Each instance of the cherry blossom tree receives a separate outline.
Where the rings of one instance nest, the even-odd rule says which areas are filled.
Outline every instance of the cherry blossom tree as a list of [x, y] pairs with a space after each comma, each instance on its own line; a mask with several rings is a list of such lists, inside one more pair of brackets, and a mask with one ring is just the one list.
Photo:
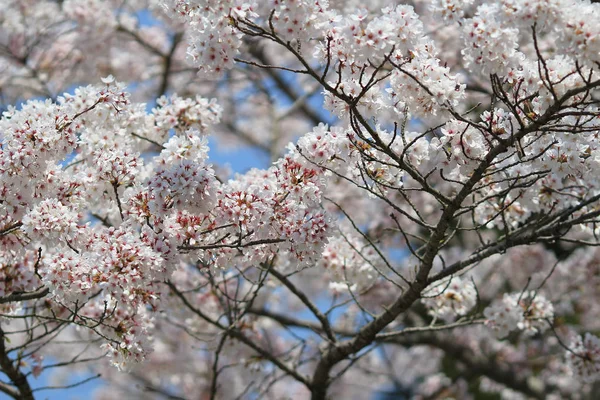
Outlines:
[[[600, 5], [586, 0], [416, 0], [412, 2], [319, 0], [4, 0], [0, 5], [0, 366], [0, 392], [16, 399], [43, 398], [46, 389], [68, 389], [101, 376], [97, 398], [242, 399], [410, 398], [421, 399], [593, 399], [600, 390], [600, 123]], [[213, 148], [258, 148], [272, 161], [268, 167], [234, 173], [208, 156]], [[42, 373], [55, 373], [51, 386], [41, 386], [36, 378]], [[62, 378], [83, 369], [89, 375], [74, 383]]]

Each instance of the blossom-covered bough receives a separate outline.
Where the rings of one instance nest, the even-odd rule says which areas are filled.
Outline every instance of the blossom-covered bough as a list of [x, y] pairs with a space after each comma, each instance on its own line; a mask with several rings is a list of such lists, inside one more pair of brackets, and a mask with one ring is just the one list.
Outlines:
[[[476, 398], [493, 392], [504, 398], [592, 398], [600, 389], [599, 289], [600, 155], [600, 6], [582, 0], [373, 2], [366, 10], [349, 1], [88, 0], [84, 1], [9, 1], [0, 6], [0, 87], [4, 110], [0, 123], [0, 391], [14, 398], [32, 399], [43, 390], [34, 378], [59, 367], [72, 372], [84, 365], [94, 371], [77, 382], [54, 382], [50, 388], [75, 386], [102, 375], [99, 398], [361, 398], [391, 396], [406, 398]], [[273, 163], [234, 176], [209, 158], [209, 145], [250, 145], [266, 153]]]

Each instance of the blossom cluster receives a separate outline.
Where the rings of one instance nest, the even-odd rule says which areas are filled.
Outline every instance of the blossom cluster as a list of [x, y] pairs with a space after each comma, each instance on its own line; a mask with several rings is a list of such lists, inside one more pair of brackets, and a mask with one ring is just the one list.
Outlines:
[[464, 280], [458, 277], [454, 277], [437, 283], [432, 287], [424, 291], [422, 302], [428, 309], [430, 314], [445, 321], [451, 321], [457, 316], [464, 316], [476, 305], [477, 299], [477, 294], [475, 286], [473, 282], [469, 280]]
[[[8, 1], [0, 5], [0, 91], [20, 98], [40, 93], [52, 100], [30, 100], [6, 109], [0, 120], [0, 318], [23, 316], [46, 321], [29, 329], [35, 333], [59, 321], [78, 326], [77, 334], [101, 343], [100, 348], [120, 370], [149, 358], [168, 371], [168, 382], [156, 366], [130, 374], [157, 388], [168, 387], [192, 397], [212, 391], [213, 397], [279, 396], [294, 378], [298, 397], [309, 396], [302, 382], [305, 370], [325, 359], [329, 376], [337, 363], [353, 360], [329, 385], [327, 396], [346, 398], [350, 381], [367, 377], [366, 371], [381, 371], [372, 389], [393, 380], [421, 395], [467, 398], [474, 384], [469, 378], [445, 376], [444, 351], [467, 369], [484, 361], [491, 365], [478, 389], [518, 399], [518, 390], [544, 390], [566, 396], [595, 389], [591, 384], [600, 377], [600, 340], [592, 334], [574, 337], [568, 345], [560, 339], [565, 331], [597, 332], [600, 253], [585, 246], [597, 243], [600, 153], [600, 115], [598, 105], [600, 46], [600, 6], [587, 0], [434, 0], [403, 5], [376, 0], [362, 7], [354, 0], [154, 0]], [[209, 158], [209, 135], [217, 131], [259, 146], [271, 156], [272, 166], [227, 177]], [[132, 80], [132, 94], [111, 76], [60, 96], [54, 94], [101, 74]], [[404, 336], [427, 313], [434, 322], [417, 330], [461, 331]], [[550, 357], [542, 369], [534, 361], [561, 345], [566, 358]], [[362, 352], [394, 335], [400, 338], [381, 352]], [[531, 374], [531, 379], [502, 379], [507, 385], [490, 383], [498, 370], [503, 376]], [[318, 321], [284, 315], [301, 307], [313, 313]], [[323, 110], [315, 110], [314, 89], [322, 89]], [[200, 339], [209, 357], [188, 352]], [[146, 8], [154, 13], [148, 27], [139, 13]], [[152, 90], [154, 107], [137, 101]], [[281, 154], [276, 145], [295, 137]], [[396, 381], [392, 370], [411, 370]], [[221, 388], [216, 380], [230, 379], [231, 387]], [[296, 327], [316, 334], [296, 335]], [[218, 102], [197, 93], [221, 96]]]
[[208, 99], [198, 96], [194, 99], [188, 99], [182, 98], [174, 94], [169, 97], [163, 96], [156, 100], [157, 106], [153, 111], [156, 126], [166, 134], [172, 129], [196, 129], [206, 135], [207, 129], [219, 122], [221, 117], [222, 111], [221, 107], [216, 103], [216, 99]]
[[[364, 116], [380, 118], [382, 113], [411, 114], [420, 117], [435, 115], [439, 108], [446, 109], [455, 107], [464, 96], [464, 86], [437, 57], [435, 44], [424, 35], [423, 23], [410, 5], [384, 8], [379, 16], [369, 19], [367, 14], [361, 14], [346, 16], [335, 21], [324, 33], [326, 39], [318, 47], [317, 57], [324, 63], [337, 66], [338, 74], [331, 77], [338, 79], [327, 82], [333, 87], [337, 88], [346, 95], [356, 98], [360, 97], [357, 107]], [[388, 62], [393, 70], [388, 88], [367, 83], [379, 78], [378, 71]], [[334, 111], [340, 116], [347, 117], [348, 111], [332, 93], [325, 93], [325, 102], [329, 109]]]
[[303, 0], [282, 2], [273, 0], [257, 2], [253, 1], [230, 0], [225, 2], [208, 0], [202, 1], [175, 0], [163, 2], [164, 9], [171, 15], [188, 23], [192, 29], [193, 35], [188, 48], [189, 57], [203, 75], [215, 74], [219, 76], [226, 70], [231, 69], [243, 43], [244, 36], [240, 27], [252, 31], [255, 22], [268, 20], [269, 29], [286, 41], [295, 41], [302, 43], [319, 36], [325, 24], [335, 17], [328, 9], [328, 0], [316, 1], [307, 1]]
[[597, 380], [600, 374], [600, 338], [587, 332], [584, 337], [577, 335], [569, 345], [568, 351], [566, 351], [566, 356], [567, 364], [573, 374], [585, 382], [591, 382]]
[[554, 316], [554, 310], [552, 304], [543, 296], [533, 291], [521, 293], [504, 294], [503, 299], [495, 301], [488, 307], [484, 311], [484, 316], [487, 318], [486, 323], [498, 338], [502, 338], [508, 335], [511, 331], [518, 330], [524, 331], [528, 335], [534, 335], [545, 331], [548, 327], [548, 322], [552, 323]]
[[[309, 162], [294, 148], [268, 171], [255, 170], [224, 183], [218, 181], [208, 159], [207, 133], [219, 118], [220, 109], [214, 101], [201, 98], [186, 100], [173, 96], [168, 100], [163, 98], [151, 114], [140, 115], [139, 106], [131, 103], [121, 84], [108, 77], [99, 85], [76, 89], [73, 94], [61, 97], [57, 103], [33, 101], [24, 104], [21, 110], [10, 108], [0, 122], [5, 133], [0, 151], [0, 177], [6, 197], [0, 205], [3, 248], [0, 253], [4, 278], [2, 293], [33, 290], [42, 285], [46, 286], [55, 305], [86, 304], [78, 313], [77, 324], [94, 328], [106, 341], [106, 348], [118, 366], [125, 367], [127, 361], [141, 361], [151, 348], [152, 310], [157, 311], [161, 300], [160, 282], [167, 280], [181, 261], [197, 256], [216, 268], [231, 265], [258, 265], [277, 255], [288, 258], [295, 265], [313, 265], [326, 240], [331, 218], [320, 208], [323, 171]], [[163, 150], [144, 157], [136, 150], [149, 142]]]
[[354, 235], [340, 235], [340, 236], [329, 238], [328, 242], [319, 261], [318, 267], [324, 268], [330, 276], [329, 288], [335, 292], [356, 291], [367, 289], [374, 283], [377, 277], [377, 269], [382, 267], [381, 259], [369, 244], [364, 242]]
[[193, 1], [177, 0], [165, 5], [165, 9], [175, 17], [180, 17], [192, 26], [195, 34], [189, 45], [188, 54], [193, 63], [206, 75], [213, 73], [219, 74], [233, 66], [235, 56], [241, 44], [241, 35], [231, 23], [231, 18], [244, 15], [251, 10], [251, 6], [245, 1], [205, 1], [199, 2]]

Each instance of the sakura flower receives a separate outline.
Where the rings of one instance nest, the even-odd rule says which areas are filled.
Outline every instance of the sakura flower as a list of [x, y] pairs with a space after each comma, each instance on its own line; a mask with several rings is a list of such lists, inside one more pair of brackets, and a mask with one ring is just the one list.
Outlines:
[[73, 236], [79, 217], [71, 208], [64, 205], [55, 199], [46, 199], [37, 204], [23, 219], [23, 229], [30, 234], [32, 239], [36, 240], [40, 239], [44, 241], [63, 240], [68, 240]]
[[484, 310], [484, 315], [487, 319], [486, 324], [494, 333], [499, 338], [505, 337], [519, 325], [524, 319], [523, 314], [518, 304], [518, 298], [513, 295], [504, 294], [502, 300], [494, 302]]
[[600, 378], [600, 339], [596, 336], [586, 332], [584, 337], [577, 335], [569, 345], [569, 350], [565, 352], [567, 365], [570, 371], [576, 378], [580, 379], [584, 382], [594, 382]]
[[504, 294], [502, 300], [496, 300], [484, 310], [484, 315], [487, 319], [486, 324], [500, 338], [504, 337], [514, 330], [522, 330], [528, 335], [534, 335], [545, 331], [548, 327], [548, 321], [552, 321], [554, 317], [554, 310], [552, 304], [542, 295], [533, 291], [522, 293]]
[[423, 293], [422, 303], [429, 309], [429, 313], [435, 317], [440, 318], [448, 322], [453, 320], [456, 316], [465, 315], [475, 306], [477, 299], [477, 294], [473, 282], [469, 280], [463, 280], [458, 277], [453, 277], [440, 282], [436, 282], [433, 286], [426, 289]]

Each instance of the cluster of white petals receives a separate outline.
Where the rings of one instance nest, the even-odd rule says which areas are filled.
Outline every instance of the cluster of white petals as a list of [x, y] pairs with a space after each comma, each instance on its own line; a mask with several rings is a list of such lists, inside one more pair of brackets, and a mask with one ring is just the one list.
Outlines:
[[545, 331], [548, 327], [548, 323], [552, 323], [554, 316], [554, 309], [551, 303], [543, 296], [533, 291], [521, 293], [505, 294], [501, 300], [496, 300], [488, 307], [484, 311], [484, 315], [487, 319], [486, 324], [495, 334], [499, 338], [506, 337], [511, 331], [518, 330], [524, 331], [528, 335], [534, 335]]
[[[393, 396], [472, 398], [487, 392], [505, 398], [592, 398], [600, 375], [600, 339], [596, 336], [600, 314], [600, 226], [600, 3], [590, 0], [417, 0], [410, 3], [348, 0], [7, 0], [0, 2], [0, 344], [0, 361], [11, 390], [22, 391], [28, 382], [14, 377], [39, 375], [49, 359], [60, 358], [62, 337], [93, 347], [68, 349], [72, 364], [108, 356], [106, 364], [135, 373], [117, 376], [114, 368], [101, 371], [109, 383], [107, 398], [142, 398], [152, 391], [179, 398], [368, 398], [393, 385]], [[245, 155], [233, 161], [256, 163], [250, 166], [222, 166], [219, 145], [249, 145], [269, 163]], [[50, 349], [37, 354], [47, 337]], [[3, 328], [12, 320], [14, 332]]]
[[577, 335], [569, 345], [569, 350], [565, 353], [568, 367], [573, 375], [585, 382], [594, 382], [600, 378], [600, 340], [597, 336], [587, 333], [582, 337]]
[[423, 297], [422, 302], [428, 309], [430, 314], [445, 321], [451, 321], [457, 317], [465, 315], [476, 305], [477, 299], [477, 292], [475, 286], [472, 281], [458, 277], [454, 277], [449, 279], [438, 282], [432, 287], [423, 292]]
[[[12, 284], [3, 286], [3, 293], [32, 290], [42, 284], [49, 289], [53, 300], [61, 303], [88, 302], [82, 311], [82, 325], [88, 326], [95, 318], [104, 321], [97, 329], [109, 341], [105, 344], [116, 365], [123, 367], [127, 360], [141, 361], [148, 353], [152, 343], [146, 339], [152, 329], [152, 314], [142, 310], [157, 310], [161, 299], [158, 283], [168, 279], [182, 258], [191, 252], [215, 267], [263, 263], [276, 256], [289, 257], [297, 265], [313, 265], [324, 245], [331, 219], [320, 206], [323, 170], [310, 162], [294, 148], [271, 168], [265, 171], [254, 170], [226, 183], [219, 182], [208, 160], [208, 142], [205, 134], [219, 119], [220, 109], [212, 99], [183, 100], [175, 96], [162, 99], [150, 115], [140, 119], [137, 105], [130, 103], [121, 85], [109, 76], [101, 85], [76, 89], [72, 95], [65, 95], [57, 103], [33, 101], [6, 112], [0, 124], [6, 130], [0, 153], [0, 174], [5, 191], [12, 194], [0, 203], [0, 223], [9, 234], [2, 234], [2, 274]], [[163, 141], [161, 153], [142, 159], [135, 150], [139, 143], [147, 143], [148, 137]], [[27, 177], [27, 184], [22, 186], [22, 177]]]
[[329, 288], [337, 292], [354, 291], [366, 289], [373, 284], [377, 276], [377, 268], [381, 266], [381, 259], [369, 244], [352, 235], [343, 235], [341, 236], [333, 237], [329, 239], [317, 266], [325, 269], [331, 277]]

